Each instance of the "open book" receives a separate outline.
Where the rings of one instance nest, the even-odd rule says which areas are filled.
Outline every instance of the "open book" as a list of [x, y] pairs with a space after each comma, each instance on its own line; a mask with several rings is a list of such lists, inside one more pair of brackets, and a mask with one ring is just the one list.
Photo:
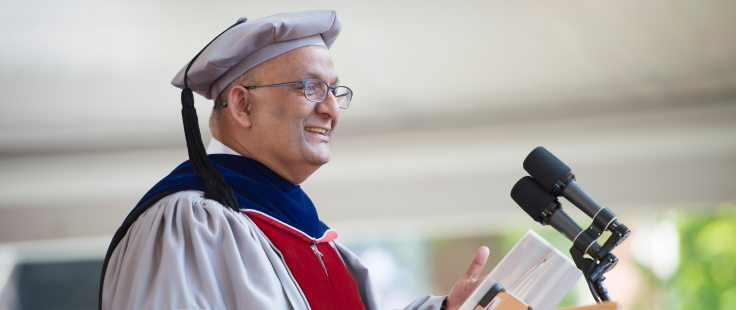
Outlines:
[[473, 310], [481, 300], [496, 283], [500, 284], [507, 292], [523, 301], [534, 310], [553, 310], [583, 274], [577, 269], [574, 262], [536, 233], [530, 229], [505, 256], [460, 308], [462, 310]]

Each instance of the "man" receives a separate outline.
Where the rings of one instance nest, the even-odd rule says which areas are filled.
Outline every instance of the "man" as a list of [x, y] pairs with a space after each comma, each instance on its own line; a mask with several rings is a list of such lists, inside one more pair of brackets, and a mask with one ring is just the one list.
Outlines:
[[[382, 309], [380, 297], [360, 259], [337, 241], [337, 233], [320, 221], [313, 204], [298, 185], [330, 160], [330, 145], [342, 108], [348, 108], [353, 92], [339, 83], [328, 49], [341, 31], [341, 21], [333, 10], [279, 14], [248, 22], [242, 19], [211, 42], [174, 78], [173, 85], [184, 89], [182, 94], [183, 114], [190, 161], [183, 163], [146, 194], [115, 235], [105, 260], [100, 295], [101, 309]], [[428, 296], [417, 299], [406, 309], [457, 309], [478, 283], [478, 275], [489, 254], [484, 246], [476, 254], [467, 271], [446, 297]], [[192, 90], [216, 102], [210, 121], [213, 138], [205, 157], [193, 106]]]

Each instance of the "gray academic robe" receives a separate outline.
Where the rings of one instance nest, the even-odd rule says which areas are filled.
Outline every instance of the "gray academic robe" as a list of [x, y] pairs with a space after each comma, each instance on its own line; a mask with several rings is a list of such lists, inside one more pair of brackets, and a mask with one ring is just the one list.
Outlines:
[[[298, 284], [292, 276], [280, 253], [261, 230], [242, 212], [238, 213], [214, 201], [204, 199], [200, 191], [181, 191], [165, 197], [153, 205], [134, 222], [111, 256], [104, 280], [102, 303], [102, 310], [140, 309], [311, 309]], [[336, 249], [356, 283], [362, 300], [367, 310], [382, 309], [382, 302], [377, 288], [371, 280], [369, 271], [358, 257], [334, 239], [330, 244]], [[419, 310], [439, 310], [445, 296], [424, 296], [414, 301], [404, 309]]]

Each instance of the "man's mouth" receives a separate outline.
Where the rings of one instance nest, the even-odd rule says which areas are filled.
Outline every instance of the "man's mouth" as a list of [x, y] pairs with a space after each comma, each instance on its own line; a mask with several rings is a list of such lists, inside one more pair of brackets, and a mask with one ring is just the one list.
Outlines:
[[324, 135], [328, 130], [322, 128], [314, 127], [307, 127], [306, 126], [305, 131], [319, 133]]

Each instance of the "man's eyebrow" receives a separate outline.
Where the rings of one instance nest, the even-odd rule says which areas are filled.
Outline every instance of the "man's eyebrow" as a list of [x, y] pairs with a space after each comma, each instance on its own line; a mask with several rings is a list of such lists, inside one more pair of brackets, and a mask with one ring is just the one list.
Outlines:
[[[309, 72], [302, 75], [302, 80], [307, 79], [315, 79], [322, 80], [320, 74], [312, 72]], [[330, 81], [324, 81], [331, 85], [335, 85], [339, 84], [340, 80], [339, 77], [336, 77], [335, 81], [332, 83], [328, 82]]]
[[300, 77], [303, 79], [319, 79], [319, 74], [312, 72], [307, 72]]

